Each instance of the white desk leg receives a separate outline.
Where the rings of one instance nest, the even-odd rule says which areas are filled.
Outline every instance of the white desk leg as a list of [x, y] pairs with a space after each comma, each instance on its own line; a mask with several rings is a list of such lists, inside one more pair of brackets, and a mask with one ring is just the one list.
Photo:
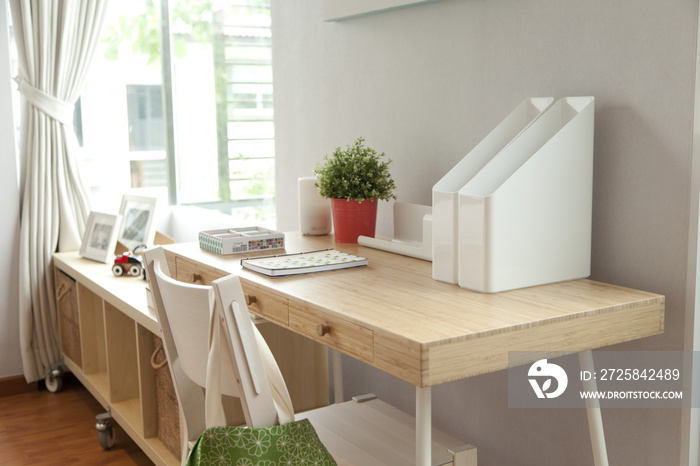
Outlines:
[[333, 372], [334, 394], [334, 403], [342, 403], [344, 400], [343, 384], [342, 365], [341, 354], [337, 351], [330, 349], [328, 350], [331, 352]]
[[432, 421], [431, 398], [431, 387], [416, 387], [416, 466], [431, 466]]
[[[586, 408], [595, 466], [608, 466], [608, 459], [600, 406], [599, 400], [588, 398], [586, 401]], [[593, 359], [591, 351], [579, 352], [579, 360], [581, 369], [593, 373], [595, 373]], [[594, 378], [583, 382], [583, 389], [590, 392], [597, 391], [597, 384]]]

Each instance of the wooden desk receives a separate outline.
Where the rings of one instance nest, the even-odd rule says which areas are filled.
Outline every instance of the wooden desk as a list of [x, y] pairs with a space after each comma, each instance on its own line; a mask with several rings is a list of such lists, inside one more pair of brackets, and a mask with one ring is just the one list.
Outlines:
[[[255, 302], [249, 306], [250, 310], [276, 323], [415, 385], [417, 405], [418, 464], [428, 464], [430, 423], [430, 386], [508, 368], [508, 351], [553, 351], [580, 352], [661, 333], [664, 327], [664, 296], [587, 280], [577, 280], [494, 294], [482, 294], [433, 280], [431, 263], [353, 244], [334, 243], [332, 236], [309, 237], [286, 233], [286, 253], [331, 248], [369, 258], [368, 267], [278, 278], [271, 278], [241, 268], [239, 256], [222, 256], [200, 249], [195, 242], [172, 245], [165, 247], [170, 270], [179, 280], [202, 283], [233, 273], [240, 275], [244, 290]], [[316, 333], [319, 325], [329, 326], [330, 331], [321, 337]]]

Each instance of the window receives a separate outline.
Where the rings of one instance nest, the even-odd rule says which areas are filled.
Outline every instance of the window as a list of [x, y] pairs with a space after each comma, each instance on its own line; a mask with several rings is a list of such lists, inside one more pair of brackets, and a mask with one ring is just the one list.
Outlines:
[[83, 153], [81, 163], [83, 181], [90, 185], [94, 208], [117, 205], [123, 192], [136, 188], [144, 195], [156, 196], [183, 204], [197, 204], [233, 215], [239, 223], [274, 227], [274, 141], [270, 14], [269, 0], [123, 0], [111, 2], [101, 42], [80, 101], [81, 119], [76, 128], [82, 135]]
[[126, 84], [126, 91], [129, 141], [130, 151], [165, 150], [165, 135], [162, 96], [162, 85], [138, 85]]

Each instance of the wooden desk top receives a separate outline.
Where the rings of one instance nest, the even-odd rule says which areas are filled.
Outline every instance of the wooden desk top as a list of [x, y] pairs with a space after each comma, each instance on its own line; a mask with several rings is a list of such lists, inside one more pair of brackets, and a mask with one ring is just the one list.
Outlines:
[[[664, 296], [582, 279], [493, 294], [478, 293], [432, 279], [432, 263], [353, 244], [334, 243], [332, 236], [309, 237], [290, 232], [286, 235], [286, 253], [331, 248], [369, 258], [369, 265], [365, 267], [285, 277], [271, 278], [243, 269], [240, 265], [241, 256], [222, 256], [200, 249], [196, 242], [165, 246], [172, 275], [190, 281], [192, 267], [213, 278], [231, 273], [239, 274], [248, 294], [267, 293], [288, 309], [288, 314], [276, 314], [274, 321], [418, 386], [428, 386], [507, 368], [509, 351], [538, 351], [571, 352], [593, 349], [661, 333], [664, 328]], [[316, 334], [317, 324], [327, 325], [331, 331], [322, 337]], [[278, 250], [257, 255], [285, 252]]]

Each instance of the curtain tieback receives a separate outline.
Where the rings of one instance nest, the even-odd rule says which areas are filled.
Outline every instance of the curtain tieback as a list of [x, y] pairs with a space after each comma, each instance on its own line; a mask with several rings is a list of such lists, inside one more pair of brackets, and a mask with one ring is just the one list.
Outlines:
[[25, 79], [19, 76], [16, 79], [20, 93], [36, 108], [57, 121], [67, 126], [72, 126], [73, 122], [74, 104], [68, 103], [48, 94], [32, 85]]

